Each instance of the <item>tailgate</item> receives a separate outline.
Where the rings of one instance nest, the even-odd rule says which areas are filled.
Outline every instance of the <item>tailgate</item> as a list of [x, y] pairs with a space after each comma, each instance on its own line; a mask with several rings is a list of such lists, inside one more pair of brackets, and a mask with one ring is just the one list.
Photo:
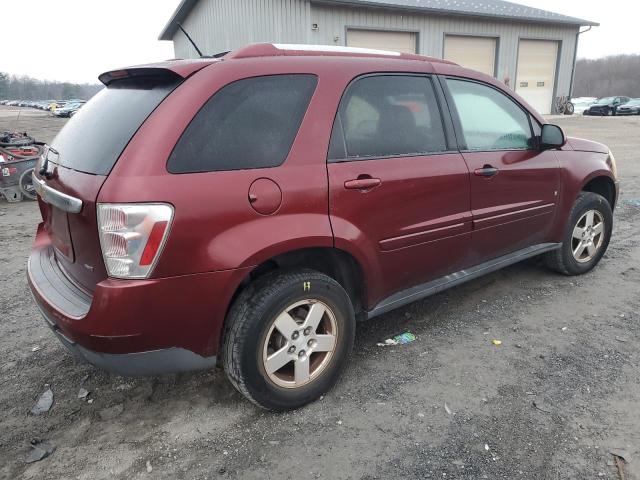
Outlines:
[[47, 179], [34, 173], [34, 185], [38, 192], [40, 208], [44, 223], [44, 229], [48, 233], [55, 251], [55, 259], [68, 277], [88, 292], [93, 292], [96, 284], [107, 277], [100, 248], [96, 218], [95, 200], [106, 176], [92, 175], [57, 166], [54, 178]]

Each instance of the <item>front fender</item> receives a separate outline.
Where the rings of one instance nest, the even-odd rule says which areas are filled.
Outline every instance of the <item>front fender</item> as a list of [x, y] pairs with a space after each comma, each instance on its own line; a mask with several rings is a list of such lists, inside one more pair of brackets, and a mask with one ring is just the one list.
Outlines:
[[560, 161], [562, 184], [555, 225], [552, 231], [552, 241], [562, 242], [565, 234], [571, 210], [578, 196], [588, 183], [599, 177], [606, 177], [615, 184], [616, 180], [607, 162], [607, 154], [598, 152], [561, 151], [557, 152]]

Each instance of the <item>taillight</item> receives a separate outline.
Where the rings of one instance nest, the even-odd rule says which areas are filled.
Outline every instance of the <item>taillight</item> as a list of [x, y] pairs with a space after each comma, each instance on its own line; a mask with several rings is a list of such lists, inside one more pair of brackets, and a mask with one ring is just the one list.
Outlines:
[[120, 278], [147, 278], [155, 265], [166, 241], [173, 215], [173, 206], [166, 204], [98, 204], [97, 213], [100, 243], [108, 276]]

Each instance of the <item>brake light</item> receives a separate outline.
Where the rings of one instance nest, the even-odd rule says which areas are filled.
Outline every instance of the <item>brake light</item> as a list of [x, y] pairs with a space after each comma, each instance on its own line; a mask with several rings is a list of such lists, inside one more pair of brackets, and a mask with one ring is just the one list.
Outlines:
[[98, 204], [97, 213], [100, 242], [105, 265], [109, 276], [119, 278], [147, 278], [150, 274], [158, 259], [167, 238], [173, 215], [173, 206], [166, 204]]

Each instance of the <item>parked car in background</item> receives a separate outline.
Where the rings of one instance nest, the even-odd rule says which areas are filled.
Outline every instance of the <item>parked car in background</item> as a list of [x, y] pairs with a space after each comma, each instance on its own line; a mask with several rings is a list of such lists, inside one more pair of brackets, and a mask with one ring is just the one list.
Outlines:
[[597, 97], [578, 97], [570, 100], [574, 107], [574, 114], [583, 114], [586, 109], [587, 109], [597, 101]]
[[624, 96], [613, 96], [611, 97], [606, 97], [598, 99], [594, 104], [584, 111], [583, 115], [606, 116], [616, 115], [617, 108], [621, 105], [627, 103], [631, 98]]
[[252, 402], [271, 410], [292, 410], [317, 399], [336, 383], [354, 345], [356, 319], [367, 320], [516, 262], [542, 254], [547, 266], [565, 275], [579, 275], [594, 269], [608, 248], [618, 190], [615, 157], [604, 144], [568, 137], [494, 78], [435, 58], [384, 51], [326, 46], [254, 44], [217, 59], [182, 60], [122, 69], [99, 76], [106, 87], [84, 106], [81, 118], [69, 120], [38, 163], [34, 177], [42, 218], [28, 263], [28, 280], [36, 303], [57, 338], [80, 357], [100, 367], [129, 375], [210, 368], [221, 362], [232, 384]]
[[62, 107], [58, 108], [53, 112], [54, 116], [59, 117], [65, 117], [67, 118], [73, 116], [82, 106], [85, 102], [81, 102], [73, 103], [68, 102]]
[[624, 104], [617, 107], [616, 115], [640, 115], [640, 99], [632, 99]]

